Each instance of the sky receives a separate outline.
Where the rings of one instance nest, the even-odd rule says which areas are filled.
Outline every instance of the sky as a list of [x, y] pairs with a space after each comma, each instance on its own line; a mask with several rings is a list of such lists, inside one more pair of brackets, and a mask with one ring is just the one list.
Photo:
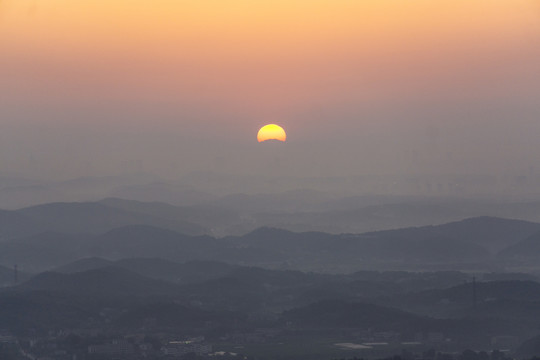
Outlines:
[[[0, 172], [51, 179], [109, 175], [131, 172], [150, 172], [173, 179], [194, 171], [291, 176], [355, 176], [379, 174], [410, 176], [457, 174], [540, 175], [540, 0], [531, 0], [152, 0], [0, 0]], [[256, 143], [257, 129], [268, 123], [280, 124], [287, 132], [287, 143]]]

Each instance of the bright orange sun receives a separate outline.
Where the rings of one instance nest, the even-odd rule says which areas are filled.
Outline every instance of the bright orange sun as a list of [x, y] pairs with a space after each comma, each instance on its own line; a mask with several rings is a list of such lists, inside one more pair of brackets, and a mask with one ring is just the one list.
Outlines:
[[281, 126], [274, 124], [269, 124], [262, 127], [259, 131], [257, 135], [258, 142], [263, 142], [269, 140], [273, 140], [286, 141], [286, 135], [285, 131]]

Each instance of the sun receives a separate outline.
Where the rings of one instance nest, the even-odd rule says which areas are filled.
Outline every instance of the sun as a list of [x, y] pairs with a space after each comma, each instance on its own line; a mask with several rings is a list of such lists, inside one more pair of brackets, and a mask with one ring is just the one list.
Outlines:
[[257, 138], [258, 142], [263, 142], [269, 140], [278, 140], [284, 142], [286, 141], [286, 133], [284, 129], [280, 126], [275, 124], [269, 124], [264, 126], [258, 131]]

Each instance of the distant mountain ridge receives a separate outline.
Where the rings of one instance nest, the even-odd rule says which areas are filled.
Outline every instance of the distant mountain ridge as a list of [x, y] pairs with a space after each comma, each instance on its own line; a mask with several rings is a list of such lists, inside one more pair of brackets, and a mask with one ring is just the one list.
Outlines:
[[516, 243], [521, 240], [535, 233], [540, 231], [540, 223], [535, 223], [521, 220], [497, 218], [498, 217], [483, 216], [479, 217], [475, 217], [439, 225], [408, 228], [392, 230], [387, 230], [371, 233], [379, 235], [400, 233], [401, 236], [418, 237], [424, 237], [430, 234], [436, 235], [441, 234], [448, 237], [462, 240], [483, 246], [495, 252]]
[[512, 245], [502, 250], [498, 254], [499, 258], [504, 259], [510, 261], [515, 260], [528, 262], [538, 262], [540, 259], [540, 231], [539, 231]]
[[87, 203], [55, 203], [36, 206], [19, 210], [16, 212], [26, 216], [31, 219], [43, 228], [53, 231], [69, 233], [88, 233], [99, 234], [122, 226], [133, 225], [148, 225], [172, 229], [186, 234], [199, 235], [205, 233], [205, 229], [198, 225], [181, 219], [167, 219], [131, 210], [122, 209], [97, 202], [91, 202]]
[[52, 272], [44, 272], [32, 278], [19, 286], [19, 288], [35, 290], [45, 290], [65, 294], [69, 294], [83, 297], [89, 295], [96, 297], [108, 297], [123, 296], [127, 297], [138, 296], [155, 296], [156, 294], [165, 295], [177, 294], [178, 290], [174, 285], [155, 279], [150, 279], [128, 270], [112, 266], [106, 267], [68, 274]]
[[[30, 216], [37, 211], [39, 220], [45, 225], [50, 218], [52, 224], [62, 218], [75, 219], [65, 232], [48, 232], [0, 242], [0, 264], [19, 264], [32, 272], [53, 268], [82, 258], [97, 257], [112, 260], [127, 258], [154, 257], [176, 261], [224, 261], [229, 263], [280, 268], [284, 266], [293, 269], [318, 270], [339, 266], [346, 271], [353, 271], [365, 268], [385, 269], [414, 268], [455, 269], [466, 264], [488, 268], [497, 261], [490, 250], [512, 245], [540, 229], [540, 224], [511, 220], [485, 217], [469, 219], [444, 225], [401, 229], [360, 234], [346, 234], [336, 235], [319, 232], [296, 233], [281, 229], [261, 228], [241, 236], [230, 236], [218, 239], [210, 236], [190, 236], [170, 229], [143, 224], [133, 224], [117, 227], [98, 234], [72, 232], [79, 228], [88, 229], [90, 224], [98, 226], [103, 230], [117, 223], [134, 221], [131, 214], [98, 203], [69, 205], [55, 204], [22, 210], [25, 216]], [[98, 214], [86, 223], [83, 215], [87, 208]], [[135, 219], [146, 217], [138, 214]], [[67, 214], [71, 209], [76, 214]], [[43, 216], [43, 210], [49, 212]]]
[[393, 338], [401, 333], [399, 341], [414, 341], [417, 334], [421, 337], [433, 331], [466, 343], [472, 336], [479, 342], [501, 333], [528, 338], [537, 332], [537, 319], [540, 314], [540, 283], [531, 281], [494, 281], [477, 283], [477, 306], [473, 309], [472, 283], [462, 284], [471, 274], [451, 272], [424, 273], [367, 271], [348, 274], [323, 274], [256, 268], [216, 262], [200, 262], [179, 263], [155, 258], [124, 259], [113, 262], [97, 258], [89, 258], [65, 265], [52, 272], [41, 273], [17, 286], [0, 288], [0, 321], [6, 328], [16, 332], [31, 328], [38, 332], [56, 328], [99, 329], [110, 331], [128, 330], [150, 332], [170, 331], [181, 333], [185, 330], [210, 335], [217, 333], [236, 337], [257, 328], [268, 334], [280, 332], [337, 335], [352, 331], [364, 337], [384, 333]]
[[380, 299], [381, 304], [401, 309], [401, 310], [426, 316], [445, 318], [451, 317], [456, 318], [467, 316], [482, 318], [493, 318], [520, 317], [522, 321], [535, 321], [536, 316], [540, 316], [540, 283], [533, 281], [490, 281], [473, 283], [471, 278], [467, 283], [444, 289], [433, 289], [401, 295], [399, 299], [393, 298]]

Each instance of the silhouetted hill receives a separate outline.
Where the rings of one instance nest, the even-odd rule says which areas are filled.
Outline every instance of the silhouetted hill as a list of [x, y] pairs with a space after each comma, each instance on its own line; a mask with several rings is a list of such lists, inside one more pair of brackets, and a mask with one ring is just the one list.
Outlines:
[[131, 225], [146, 225], [168, 229], [191, 235], [201, 235], [209, 232], [206, 228], [197, 222], [205, 222], [210, 224], [215, 221], [216, 226], [224, 222], [234, 222], [232, 213], [224, 210], [209, 208], [200, 209], [178, 208], [165, 204], [150, 204], [110, 199], [102, 202], [63, 203], [51, 203], [15, 210], [0, 210], [0, 241], [33, 235], [48, 231], [63, 233], [84, 233], [99, 234], [119, 227]]
[[113, 266], [115, 262], [104, 259], [97, 257], [92, 257], [90, 258], [86, 258], [74, 261], [64, 265], [55, 268], [50, 272], [61, 273], [72, 273], [81, 272], [85, 271], [98, 269]]
[[44, 330], [58, 328], [71, 328], [78, 327], [89, 319], [99, 317], [98, 313], [89, 309], [81, 307], [70, 298], [53, 296], [45, 292], [40, 291], [14, 292], [0, 293], [0, 322], [3, 328], [16, 332], [26, 333], [29, 329], [40, 330]]
[[328, 247], [334, 241], [338, 239], [335, 235], [328, 234], [320, 232], [310, 232], [298, 233], [280, 229], [263, 227], [255, 230], [245, 235], [237, 237], [231, 237], [225, 238], [225, 240], [237, 245], [244, 247], [254, 247], [269, 250], [278, 250], [282, 252], [297, 250], [300, 248], [304, 248], [310, 251], [313, 251]]
[[173, 220], [166, 218], [162, 218], [144, 213], [139, 213], [105, 205], [106, 204], [89, 202], [87, 203], [54, 203], [36, 206], [19, 210], [16, 212], [29, 218], [42, 228], [52, 231], [68, 233], [90, 233], [97, 234], [105, 232], [118, 227], [130, 225], [147, 225], [171, 229], [187, 234], [199, 235], [205, 233], [205, 229], [199, 225], [178, 219]]
[[173, 303], [151, 303], [137, 307], [122, 314], [119, 318], [115, 320], [115, 325], [122, 327], [137, 328], [143, 327], [148, 329], [159, 328], [189, 329], [190, 332], [194, 329], [208, 327], [208, 322], [215, 325], [228, 326], [244, 318], [241, 314], [224, 311], [219, 312], [215, 311], [207, 311], [191, 307], [191, 308], [181, 305]]
[[0, 243], [0, 263], [6, 264], [17, 263], [23, 268], [33, 272], [37, 272], [54, 268], [78, 260], [90, 257], [99, 257], [104, 259], [113, 260], [125, 258], [154, 257], [179, 261], [210, 259], [218, 258], [224, 245], [209, 236], [193, 237], [180, 234], [169, 230], [141, 225], [133, 225], [115, 229], [101, 235], [87, 235], [67, 234], [48, 232], [24, 238], [11, 240]]
[[436, 288], [448, 288], [453, 286], [460, 285], [471, 279], [471, 275], [463, 272], [455, 271], [425, 271], [419, 272], [397, 271], [358, 271], [349, 276], [356, 281], [369, 281], [381, 283], [390, 283], [398, 285], [406, 292], [412, 292]]
[[[239, 214], [233, 210], [206, 205], [188, 206], [180, 207], [161, 202], [144, 202], [114, 198], [108, 198], [99, 202], [108, 206], [124, 210], [141, 214], [145, 214], [151, 217], [162, 219], [172, 222], [187, 222], [197, 224], [205, 228], [213, 235], [219, 235], [227, 228], [242, 221], [241, 220]], [[182, 232], [188, 234], [193, 234], [191, 233]]]
[[540, 282], [540, 278], [532, 274], [527, 273], [509, 272], [505, 272], [503, 273], [486, 273], [482, 274], [482, 280], [485, 281], [529, 281]]
[[[426, 272], [386, 271], [385, 272], [363, 271], [343, 276], [328, 277], [309, 287], [305, 292], [298, 296], [304, 303], [326, 299], [340, 299], [360, 301], [377, 301], [378, 298], [392, 296], [393, 300], [398, 301], [403, 296], [406, 300], [411, 294], [429, 290], [453, 288], [471, 280], [471, 274], [454, 271]], [[525, 274], [509, 274], [487, 273], [479, 276], [486, 281], [533, 280], [535, 277]], [[465, 298], [465, 306], [470, 305], [470, 298]], [[446, 302], [445, 298], [441, 297], [437, 301]], [[467, 295], [472, 296], [469, 292]]]
[[520, 335], [524, 333], [530, 333], [536, 328], [536, 324], [524, 324], [520, 321], [506, 319], [486, 318], [438, 319], [421, 316], [403, 311], [369, 303], [350, 302], [338, 300], [325, 300], [306, 306], [286, 311], [282, 315], [282, 321], [286, 321], [294, 327], [305, 331], [309, 329], [332, 331], [339, 333], [345, 328], [363, 329], [370, 332], [377, 331], [393, 331], [401, 333], [402, 341], [413, 340], [412, 334], [436, 332], [461, 342], [473, 342], [481, 340], [487, 343], [492, 336], [502, 333]]
[[266, 293], [262, 284], [255, 284], [229, 277], [214, 279], [199, 283], [189, 284], [181, 286], [181, 290], [184, 295], [185, 300], [194, 305], [215, 310], [227, 310], [234, 311], [249, 312], [257, 310], [265, 300]]
[[138, 258], [134, 259], [124, 259], [114, 262], [115, 266], [127, 269], [131, 271], [136, 272], [147, 277], [164, 280], [180, 284], [197, 283], [226, 276], [232, 272], [237, 268], [236, 266], [216, 261], [192, 261], [184, 263], [180, 263], [154, 258]]
[[[0, 287], [11, 286], [15, 284], [15, 282], [14, 267], [10, 268], [3, 266], [0, 265]], [[30, 276], [29, 274], [23, 271], [19, 270], [18, 269], [17, 275], [18, 283], [26, 281]]]
[[228, 276], [249, 283], [263, 285], [271, 287], [297, 287], [306, 285], [331, 279], [338, 280], [347, 276], [341, 275], [331, 275], [310, 273], [306, 273], [298, 271], [288, 270], [272, 270], [254, 267], [238, 267], [232, 271]]
[[482, 261], [488, 259], [489, 255], [485, 249], [478, 245], [432, 232], [425, 232], [421, 234], [412, 234], [410, 229], [355, 235], [334, 235], [316, 232], [296, 233], [278, 229], [262, 228], [240, 237], [228, 237], [223, 240], [242, 248], [251, 248], [262, 249], [276, 253], [284, 260], [304, 265], [308, 263], [346, 264], [361, 261], [365, 263], [386, 262], [400, 262], [409, 264], [426, 263]]
[[167, 259], [172, 259], [178, 261], [185, 261], [199, 259], [209, 259], [216, 254], [221, 246], [215, 239], [207, 236], [200, 236], [194, 237], [185, 235], [169, 230], [143, 225], [133, 225], [114, 229], [95, 238], [92, 244], [92, 249], [93, 255], [110, 259], [132, 258], [141, 257], [157, 257]]
[[516, 243], [500, 251], [498, 255], [500, 258], [508, 260], [517, 260], [529, 262], [532, 261], [538, 261], [540, 258], [540, 231], [539, 231]]
[[115, 267], [103, 268], [68, 274], [49, 272], [42, 273], [34, 277], [19, 286], [21, 289], [44, 290], [55, 293], [75, 295], [79, 297], [102, 298], [118, 297], [119, 296], [131, 297], [135, 296], [142, 297], [146, 297], [160, 295], [170, 295], [179, 293], [177, 287], [169, 283], [147, 278], [136, 273], [123, 269]]
[[477, 244], [485, 247], [495, 252], [503, 248], [516, 243], [521, 239], [524, 239], [534, 233], [540, 231], [540, 224], [526, 221], [485, 216], [481, 217], [470, 218], [457, 222], [440, 225], [436, 227], [438, 231], [448, 236]]
[[[250, 267], [234, 266], [213, 262], [193, 262], [182, 264], [156, 259], [125, 259], [114, 262], [113, 266], [83, 271], [76, 271], [86, 267], [109, 263], [100, 259], [87, 259], [63, 267], [78, 272], [68, 273], [44, 272], [18, 286], [0, 289], [0, 305], [5, 304], [7, 310], [0, 309], [0, 320], [7, 329], [16, 329], [20, 326], [44, 329], [75, 328], [132, 331], [160, 331], [164, 329], [175, 332], [188, 329], [203, 333], [217, 328], [238, 331], [238, 326], [254, 329], [261, 326], [308, 334], [336, 335], [346, 329], [363, 329], [367, 331], [399, 332], [405, 337], [412, 337], [415, 333], [440, 332], [450, 337], [467, 341], [470, 336], [487, 341], [494, 335], [504, 334], [531, 335], [537, 328], [537, 320], [540, 315], [540, 283], [515, 281], [479, 283], [477, 289], [477, 308], [472, 307], [472, 289], [470, 284], [455, 286], [451, 288], [408, 293], [410, 287], [423, 286], [437, 278], [444, 279], [441, 284], [459, 277], [454, 273], [442, 273], [366, 272], [344, 275], [333, 275], [271, 270]], [[198, 276], [201, 281], [189, 282], [194, 279], [177, 279], [167, 273]], [[161, 281], [156, 278], [189, 283], [182, 285]], [[446, 319], [426, 318], [427, 312], [431, 315]], [[142, 276], [135, 271], [154, 277]], [[136, 271], [127, 270], [118, 266], [130, 268]]]
[[398, 310], [367, 303], [352, 303], [336, 300], [328, 300], [319, 302], [300, 308], [298, 308], [284, 312], [283, 316], [287, 321], [291, 321], [295, 326], [304, 327], [325, 327], [344, 328], [348, 327], [357, 328], [369, 328], [382, 330], [389, 329], [414, 331], [412, 330], [424, 330], [429, 320], [425, 318]]
[[128, 185], [122, 185], [117, 187], [110, 192], [110, 196], [131, 200], [146, 202], [158, 202], [167, 203], [178, 206], [192, 206], [210, 202], [218, 197], [207, 192], [198, 190], [191, 186], [170, 184], [162, 182], [151, 182], [151, 183]]
[[457, 209], [450, 209], [440, 204], [430, 204], [398, 203], [400, 204], [361, 205], [357, 208], [342, 210], [318, 211], [288, 213], [278, 212], [261, 212], [253, 215], [256, 224], [287, 229], [293, 231], [318, 231], [332, 233], [360, 233], [372, 231], [391, 229], [422, 225], [438, 224], [465, 218]]
[[396, 235], [406, 238], [416, 238], [418, 239], [435, 236], [442, 236], [473, 244], [479, 245], [491, 250], [496, 251], [515, 243], [523, 239], [540, 230], [540, 224], [525, 221], [490, 217], [475, 217], [455, 222], [434, 226], [429, 226], [381, 231], [373, 233], [367, 233], [378, 236], [392, 236]]
[[[374, 301], [379, 297], [405, 294], [410, 292], [454, 286], [470, 279], [470, 275], [457, 272], [383, 272], [365, 271], [352, 274], [322, 274], [285, 270], [271, 270], [259, 268], [233, 265], [212, 261], [194, 261], [181, 263], [155, 258], [134, 258], [117, 260], [113, 262], [101, 259], [92, 258], [79, 260], [56, 269], [55, 272], [78, 272], [96, 268], [113, 266], [126, 269], [149, 278], [162, 280], [181, 285], [190, 284], [181, 299], [187, 302], [193, 301], [198, 304], [212, 308], [234, 308], [240, 305], [238, 301], [243, 302], [243, 306], [252, 310], [262, 305], [269, 310], [280, 311], [291, 307], [309, 304], [320, 300], [335, 299], [361, 301]], [[242, 295], [248, 299], [248, 304], [241, 299]]]
[[400, 294], [405, 291], [398, 283], [377, 281], [355, 280], [357, 281], [328, 281], [317, 284], [311, 284], [311, 286], [299, 288], [300, 292], [295, 295], [295, 304], [304, 305], [319, 301], [328, 300], [363, 301], [371, 301], [375, 298]]
[[147, 174], [137, 173], [139, 174], [127, 174], [116, 176], [109, 176], [99, 177], [93, 176], [81, 177], [64, 181], [50, 181], [19, 179], [9, 179], [5, 182], [0, 179], [0, 207], [4, 209], [15, 209], [49, 203], [59, 202], [92, 201], [96, 199], [100, 199], [110, 195], [111, 191], [117, 187], [122, 185], [126, 186], [146, 183], [157, 180], [155, 176]]
[[359, 233], [417, 226], [428, 226], [453, 222], [458, 222], [463, 219], [488, 216], [494, 217], [519, 219], [536, 222], [540, 222], [540, 207], [538, 202], [522, 203], [487, 202], [470, 200], [432, 199], [390, 197], [379, 199], [368, 198], [364, 200], [354, 196], [314, 206], [312, 210], [291, 212], [267, 210], [251, 214], [254, 227], [266, 226], [280, 228], [298, 232], [309, 231], [320, 231], [330, 233]]
[[[539, 305], [540, 301], [540, 283], [529, 281], [489, 281], [476, 283], [476, 309], [474, 299], [473, 286], [472, 282], [445, 289], [435, 289], [401, 295], [397, 298], [380, 299], [378, 303], [398, 308], [406, 311], [428, 316], [441, 317], [453, 317], [472, 316], [526, 319], [536, 312], [540, 315]], [[538, 311], [530, 312], [530, 309], [537, 307]], [[523, 311], [516, 311], [520, 306]]]
[[[239, 267], [226, 276], [229, 280], [245, 286], [250, 289], [255, 289], [262, 296], [258, 298], [262, 306], [268, 311], [278, 312], [292, 307], [311, 303], [318, 300], [315, 296], [311, 297], [304, 295], [315, 288], [319, 288], [326, 284], [331, 284], [337, 287], [342, 286], [347, 286], [348, 275], [336, 275], [309, 273], [305, 273], [298, 271], [285, 271], [271, 270], [252, 267]], [[347, 295], [331, 298], [343, 298]]]
[[516, 358], [521, 359], [532, 359], [537, 358], [540, 353], [540, 335], [539, 335], [525, 341], [516, 349], [515, 354]]
[[[82, 235], [69, 232], [65, 233], [48, 232], [23, 238], [0, 242], [0, 265], [17, 263], [32, 272], [53, 268], [77, 260], [90, 257], [98, 257], [110, 260], [147, 257], [161, 258], [177, 262], [198, 261], [221, 261], [229, 263], [274, 268], [288, 268], [321, 271], [354, 271], [360, 268], [387, 269], [456, 269], [471, 264], [473, 269], [491, 269], [497, 263], [484, 246], [493, 246], [492, 239], [499, 243], [512, 241], [509, 234], [502, 230], [506, 225], [523, 234], [538, 225], [530, 223], [503, 219], [477, 218], [439, 226], [401, 229], [362, 234], [346, 234], [336, 235], [318, 232], [296, 233], [280, 229], [260, 228], [242, 236], [230, 236], [219, 239], [208, 236], [189, 236], [166, 228], [136, 224], [118, 227], [101, 234]], [[90, 206], [79, 204], [83, 210], [73, 217], [84, 223], [84, 209], [91, 209], [89, 217], [104, 207], [114, 212], [123, 210], [96, 203]], [[106, 219], [108, 212], [96, 217], [104, 220], [89, 220], [81, 229], [96, 223], [112, 225], [116, 218]], [[68, 209], [62, 204], [52, 204], [52, 213], [57, 206], [63, 210], [49, 217], [57, 219]], [[48, 205], [31, 210], [41, 213]], [[71, 224], [70, 232], [79, 226]], [[158, 209], [168, 208], [159, 204]], [[496, 231], [501, 232], [497, 239]]]
[[11, 240], [0, 243], [0, 263], [7, 264], [19, 264], [20, 268], [32, 272], [38, 272], [44, 269], [49, 269], [68, 262], [84, 257], [83, 253], [87, 253], [87, 248], [86, 244], [93, 238], [89, 235], [67, 234], [52, 232], [47, 232], [18, 239]]
[[389, 260], [399, 260], [412, 264], [425, 262], [429, 263], [446, 262], [456, 262], [479, 261], [488, 259], [489, 255], [485, 248], [479, 245], [473, 244], [462, 240], [441, 235], [427, 235], [423, 237], [416, 237], [396, 232], [392, 234], [378, 234], [372, 237], [368, 235], [358, 237], [356, 250], [359, 252], [363, 251], [366, 255], [364, 259], [375, 258]]
[[15, 211], [0, 210], [0, 241], [1, 241], [18, 237], [28, 236], [37, 233], [45, 231], [46, 228], [39, 224], [30, 217]]
[[72, 273], [102, 268], [113, 266], [118, 268], [122, 268], [144, 276], [150, 278], [162, 280], [178, 284], [184, 284], [201, 282], [226, 276], [232, 273], [238, 266], [216, 261], [191, 261], [183, 263], [176, 262], [159, 258], [128, 258], [115, 261], [106, 260], [101, 258], [94, 257], [81, 259], [53, 269], [52, 272], [67, 273]]

